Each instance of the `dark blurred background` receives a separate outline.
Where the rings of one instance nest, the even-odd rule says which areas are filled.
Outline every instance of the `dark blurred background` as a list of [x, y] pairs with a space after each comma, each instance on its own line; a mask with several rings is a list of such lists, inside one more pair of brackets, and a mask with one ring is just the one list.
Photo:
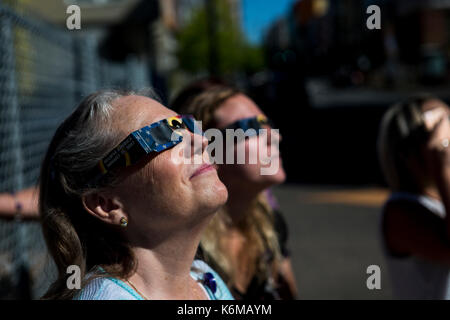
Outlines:
[[[166, 104], [190, 81], [211, 76], [222, 78], [246, 91], [279, 127], [283, 137], [281, 148], [288, 181], [274, 190], [291, 228], [290, 242], [301, 299], [351, 299], [392, 298], [388, 276], [383, 273], [382, 290], [371, 291], [366, 288], [366, 269], [370, 264], [385, 265], [378, 237], [379, 210], [387, 194], [377, 160], [376, 141], [380, 119], [389, 106], [418, 92], [427, 92], [449, 102], [449, 41], [450, 0], [416, 0], [164, 0], [0, 0], [0, 192], [13, 192], [36, 184], [43, 154], [56, 127], [83, 96], [97, 89], [108, 87], [142, 88], [153, 86]], [[54, 275], [37, 222], [0, 221], [0, 299], [39, 298]], [[81, 30], [68, 30], [66, 9], [71, 3], [81, 7]], [[370, 30], [366, 27], [367, 7], [374, 4], [381, 8], [381, 29]]]

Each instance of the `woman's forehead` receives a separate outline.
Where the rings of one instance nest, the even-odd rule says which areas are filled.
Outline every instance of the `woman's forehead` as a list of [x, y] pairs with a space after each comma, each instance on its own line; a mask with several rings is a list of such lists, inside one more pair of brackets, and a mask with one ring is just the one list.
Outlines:
[[114, 100], [113, 104], [119, 107], [114, 109], [117, 111], [114, 117], [117, 121], [117, 125], [121, 126], [126, 131], [130, 132], [171, 116], [178, 115], [175, 112], [167, 108], [155, 100], [144, 96], [126, 96]]
[[439, 108], [444, 109], [448, 112], [450, 112], [449, 106], [442, 101], [437, 99], [433, 99], [426, 101], [422, 106], [422, 111], [424, 112]]
[[240, 94], [227, 99], [216, 111], [215, 114], [215, 119], [217, 123], [218, 127], [223, 127], [228, 125], [238, 120], [253, 117], [263, 113], [259, 107], [249, 98], [244, 95]]

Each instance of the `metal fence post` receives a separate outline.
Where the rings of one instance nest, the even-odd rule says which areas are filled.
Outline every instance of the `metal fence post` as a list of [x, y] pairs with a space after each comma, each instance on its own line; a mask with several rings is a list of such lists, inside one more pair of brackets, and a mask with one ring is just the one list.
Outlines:
[[[1, 127], [0, 154], [2, 154], [0, 161], [0, 165], [1, 175], [4, 179], [0, 182], [0, 190], [4, 192], [6, 191], [13, 192], [23, 189], [24, 185], [22, 149], [20, 121], [20, 111], [18, 102], [14, 50], [14, 39], [11, 19], [0, 12], [0, 119]], [[13, 248], [11, 251], [12, 259], [15, 265], [14, 270], [21, 270], [26, 269], [27, 263], [27, 258], [25, 240], [25, 231], [24, 226], [19, 221], [14, 222], [13, 231], [11, 235], [4, 235], [9, 238], [6, 245]], [[20, 273], [14, 271], [11, 275], [12, 280], [16, 283], [20, 281]]]
[[85, 35], [82, 37], [77, 37], [74, 39], [75, 53], [75, 75], [78, 83], [76, 93], [77, 94], [76, 101], [79, 101], [81, 97], [83, 97], [93, 92], [98, 88], [99, 68], [97, 58], [96, 41], [93, 35]]
[[3, 150], [8, 150], [9, 155], [7, 159], [9, 163], [7, 164], [8, 170], [7, 175], [12, 178], [11, 182], [6, 186], [4, 185], [0, 187], [4, 191], [16, 191], [23, 188], [23, 164], [21, 154], [21, 148], [20, 117], [17, 93], [17, 87], [15, 73], [15, 68], [14, 45], [11, 20], [3, 16], [0, 20], [0, 73], [1, 77], [0, 88], [0, 102], [2, 122], [2, 143], [0, 148]]

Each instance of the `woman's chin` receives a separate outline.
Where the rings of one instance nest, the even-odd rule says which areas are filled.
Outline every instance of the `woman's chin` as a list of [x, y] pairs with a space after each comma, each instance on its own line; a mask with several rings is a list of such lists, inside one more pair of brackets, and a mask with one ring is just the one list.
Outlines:
[[211, 211], [215, 211], [225, 204], [228, 198], [228, 191], [226, 187], [219, 178], [216, 172], [210, 172], [212, 173], [205, 174], [201, 181], [198, 179], [196, 187], [197, 190], [201, 190], [201, 196], [203, 205], [211, 210]]
[[274, 180], [276, 180], [276, 184], [282, 184], [286, 179], [286, 174], [283, 168], [284, 167], [280, 167], [277, 173], [274, 177]]
[[211, 198], [215, 198], [218, 204], [218, 206], [221, 206], [226, 203], [226, 202], [228, 198], [228, 191], [226, 187], [222, 181], [217, 177], [217, 179], [214, 184], [213, 183], [208, 191], [208, 193]]
[[268, 185], [268, 186], [282, 184], [286, 179], [286, 174], [282, 166], [280, 165], [276, 171], [271, 174], [263, 175], [260, 176], [261, 180], [261, 182]]

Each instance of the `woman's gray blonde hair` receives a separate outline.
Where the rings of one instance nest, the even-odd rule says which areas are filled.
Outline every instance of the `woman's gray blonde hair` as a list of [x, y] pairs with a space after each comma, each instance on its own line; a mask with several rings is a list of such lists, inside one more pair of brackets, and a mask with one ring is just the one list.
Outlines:
[[[113, 125], [113, 110], [118, 107], [112, 102], [121, 97], [138, 94], [143, 95], [139, 92], [115, 90], [103, 90], [94, 93], [85, 98], [74, 111], [57, 129], [50, 143], [42, 164], [39, 185], [39, 209], [44, 236], [50, 253], [56, 264], [58, 271], [58, 277], [43, 298], [48, 299], [72, 299], [76, 291], [66, 288], [67, 266], [74, 265], [80, 266], [82, 279], [84, 279], [85, 273], [98, 265], [110, 276], [124, 278], [134, 270], [135, 262], [132, 252], [122, 237], [119, 228], [107, 225], [86, 212], [82, 203], [82, 196], [113, 186], [117, 181], [117, 177], [112, 175], [100, 185], [92, 186], [86, 185], [91, 171], [106, 154], [124, 138], [127, 133], [119, 132]], [[145, 95], [157, 99], [150, 89], [146, 89]]]
[[393, 106], [384, 114], [381, 123], [377, 143], [377, 148], [380, 165], [386, 181], [391, 189], [395, 191], [406, 191], [417, 192], [421, 187], [414, 175], [409, 164], [413, 161], [423, 161], [420, 149], [425, 141], [425, 128], [422, 109], [424, 103], [435, 98], [428, 95], [420, 95]]

